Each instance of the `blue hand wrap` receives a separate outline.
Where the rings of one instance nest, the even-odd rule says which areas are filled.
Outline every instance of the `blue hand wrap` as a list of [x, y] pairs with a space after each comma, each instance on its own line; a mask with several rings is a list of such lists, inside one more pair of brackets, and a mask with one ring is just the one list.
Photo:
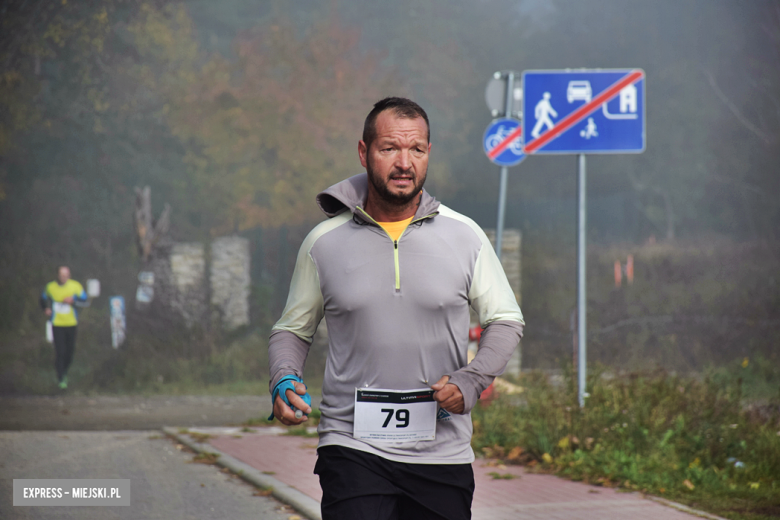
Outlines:
[[[298, 395], [293, 381], [301, 383], [306, 386], [302, 379], [294, 375], [287, 375], [280, 380], [274, 388], [272, 395], [272, 408], [277, 396], [281, 397], [286, 404], [295, 411], [295, 407], [291, 405], [286, 394], [287, 389], [291, 390]], [[311, 405], [311, 397], [308, 392], [303, 395], [299, 395], [309, 407]], [[274, 419], [274, 413], [272, 412], [268, 419], [270, 421]]]

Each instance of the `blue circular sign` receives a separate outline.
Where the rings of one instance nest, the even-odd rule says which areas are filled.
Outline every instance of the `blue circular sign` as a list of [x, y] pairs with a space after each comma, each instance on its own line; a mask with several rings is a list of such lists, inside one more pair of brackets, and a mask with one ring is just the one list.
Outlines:
[[523, 149], [523, 140], [521, 135], [514, 139], [499, 153], [494, 157], [490, 154], [496, 147], [505, 142], [507, 138], [517, 129], [522, 125], [519, 120], [507, 118], [501, 118], [493, 121], [487, 128], [483, 136], [483, 149], [490, 160], [495, 164], [502, 166], [513, 166], [519, 164], [526, 156]]

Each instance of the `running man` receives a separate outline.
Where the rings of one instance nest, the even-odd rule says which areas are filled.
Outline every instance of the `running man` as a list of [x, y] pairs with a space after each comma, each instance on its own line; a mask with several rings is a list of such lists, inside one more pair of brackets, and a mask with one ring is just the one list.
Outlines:
[[[323, 520], [469, 519], [474, 488], [471, 411], [480, 395], [505, 368], [522, 335], [524, 320], [502, 267], [486, 235], [472, 220], [445, 206], [424, 190], [430, 150], [428, 116], [419, 105], [405, 98], [387, 98], [377, 102], [366, 119], [357, 152], [365, 172], [338, 183], [317, 195], [317, 203], [329, 219], [315, 227], [301, 245], [285, 310], [271, 332], [269, 347], [271, 389], [275, 415], [284, 425], [302, 424], [308, 417], [297, 418], [291, 406], [306, 414], [311, 412], [301, 375], [312, 338], [322, 318], [327, 321], [329, 342], [320, 409], [318, 459], [315, 468], [323, 490], [322, 509]], [[389, 442], [356, 435], [355, 423], [390, 437], [416, 428], [435, 434], [431, 440]], [[412, 389], [417, 397], [425, 393], [433, 400], [422, 417], [402, 408], [391, 418], [384, 403], [403, 403]], [[469, 306], [474, 309], [484, 330], [476, 357], [468, 364]], [[357, 418], [358, 390], [382, 389], [385, 401], [369, 403], [361, 401]]]
[[86, 302], [88, 298], [84, 289], [80, 283], [70, 279], [70, 271], [67, 266], [62, 265], [57, 268], [57, 280], [47, 284], [41, 296], [40, 303], [52, 324], [55, 353], [55, 367], [60, 389], [66, 389], [68, 384], [67, 372], [73, 358], [78, 320], [76, 310], [74, 306], [76, 302]]
[[543, 126], [547, 126], [547, 129], [551, 129], [555, 126], [549, 116], [558, 117], [557, 113], [552, 106], [549, 100], [552, 95], [548, 92], [544, 92], [543, 97], [535, 106], [534, 115], [537, 121], [531, 133], [534, 138], [538, 138], [540, 136]]

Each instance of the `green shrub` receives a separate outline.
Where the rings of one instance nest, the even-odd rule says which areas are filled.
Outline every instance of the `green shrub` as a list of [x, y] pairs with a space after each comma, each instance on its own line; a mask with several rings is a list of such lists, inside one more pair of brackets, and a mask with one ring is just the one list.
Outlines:
[[[611, 375], [600, 369], [594, 370], [588, 378], [589, 397], [583, 410], [577, 404], [576, 377], [566, 372], [562, 383], [554, 385], [546, 374], [535, 372], [522, 375], [521, 384], [525, 390], [519, 403], [508, 396], [500, 396], [489, 407], [478, 406], [473, 413], [475, 433], [473, 442], [475, 450], [501, 454], [522, 447], [526, 461], [539, 470], [553, 472], [576, 480], [637, 490], [697, 503], [716, 497], [727, 502], [718, 507], [718, 512], [727, 516], [730, 509], [744, 512], [744, 506], [729, 508], [738, 502], [780, 509], [780, 399], [774, 397], [749, 404], [744, 401], [744, 387], [759, 388], [762, 384], [754, 379], [774, 380], [778, 370], [765, 370], [759, 361], [752, 373], [738, 370], [710, 372], [705, 377], [683, 377], [660, 371]], [[743, 376], [751, 376], [749, 386]], [[759, 515], [738, 518], [763, 518]]]

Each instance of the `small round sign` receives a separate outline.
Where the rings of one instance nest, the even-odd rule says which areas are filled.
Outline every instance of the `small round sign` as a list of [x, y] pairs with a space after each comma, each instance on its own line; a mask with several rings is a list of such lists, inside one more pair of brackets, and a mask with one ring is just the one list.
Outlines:
[[[512, 71], [503, 71], [496, 72], [488, 82], [485, 91], [485, 101], [492, 115], [496, 117], [502, 114], [512, 117], [520, 115], [522, 110], [522, 88], [520, 82], [520, 73]], [[513, 100], [511, 110], [512, 114], [505, 114], [506, 104], [507, 75], [511, 72], [514, 74], [515, 79], [512, 96]]]
[[495, 164], [502, 166], [513, 166], [519, 164], [526, 156], [523, 149], [523, 140], [521, 136], [518, 136], [509, 143], [501, 152], [494, 156], [491, 152], [505, 141], [522, 124], [518, 120], [506, 118], [501, 118], [493, 121], [488, 126], [483, 136], [483, 149], [490, 160]]

